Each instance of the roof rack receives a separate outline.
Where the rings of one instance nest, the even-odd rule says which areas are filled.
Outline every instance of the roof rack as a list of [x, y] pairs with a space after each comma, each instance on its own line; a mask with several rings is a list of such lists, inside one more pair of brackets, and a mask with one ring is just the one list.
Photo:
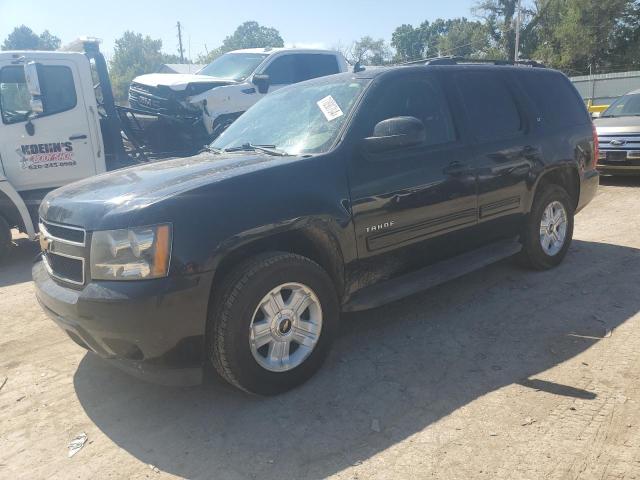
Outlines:
[[486, 64], [501, 65], [505, 66], [509, 65], [514, 66], [526, 66], [538, 68], [545, 68], [547, 67], [543, 64], [533, 60], [525, 60], [515, 61], [496, 59], [481, 59], [467, 58], [455, 56], [448, 56], [444, 57], [437, 57], [418, 60], [403, 63], [400, 65], [448, 65], [471, 64]]

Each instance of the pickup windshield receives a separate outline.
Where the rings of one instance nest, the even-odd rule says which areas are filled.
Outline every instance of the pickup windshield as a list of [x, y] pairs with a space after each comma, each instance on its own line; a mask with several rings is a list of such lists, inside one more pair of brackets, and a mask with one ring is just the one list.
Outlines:
[[206, 75], [229, 80], [242, 81], [246, 79], [262, 62], [268, 55], [256, 53], [227, 53], [217, 58], [212, 62], [198, 72], [199, 75]]
[[237, 120], [219, 137], [211, 145], [212, 150], [237, 150], [243, 145], [267, 146], [289, 155], [320, 153], [328, 151], [334, 143], [347, 117], [369, 81], [364, 79], [355, 79], [348, 75], [340, 75], [321, 78], [293, 85], [270, 94], [253, 106]]
[[601, 117], [612, 117], [635, 116], [640, 116], [640, 93], [635, 94], [628, 94], [621, 97], [614, 102], [608, 109], [604, 111]]

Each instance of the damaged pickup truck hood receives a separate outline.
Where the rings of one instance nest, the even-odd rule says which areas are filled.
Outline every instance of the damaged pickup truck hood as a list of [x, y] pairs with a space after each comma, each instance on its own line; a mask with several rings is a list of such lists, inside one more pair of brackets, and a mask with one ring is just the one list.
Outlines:
[[183, 91], [191, 84], [211, 84], [215, 86], [236, 84], [237, 82], [233, 80], [220, 78], [206, 75], [190, 74], [168, 74], [155, 73], [151, 74], [147, 74], [136, 77], [133, 82], [143, 85], [156, 88], [160, 86], [165, 86], [175, 91]]
[[246, 153], [218, 154], [205, 152], [195, 156], [170, 160], [123, 169], [100, 175], [67, 185], [48, 194], [43, 201], [40, 208], [40, 216], [46, 221], [85, 228], [90, 231], [108, 228], [125, 228], [133, 215], [166, 199], [235, 177], [295, 161], [298, 157], [279, 157], [250, 152]]

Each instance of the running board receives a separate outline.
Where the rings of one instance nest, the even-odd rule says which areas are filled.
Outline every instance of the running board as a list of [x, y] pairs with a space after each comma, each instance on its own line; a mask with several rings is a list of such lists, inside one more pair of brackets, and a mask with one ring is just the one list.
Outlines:
[[518, 253], [522, 250], [522, 246], [516, 238], [497, 242], [434, 264], [422, 269], [366, 288], [354, 294], [342, 308], [346, 312], [359, 311], [377, 307], [406, 297], [460, 277]]

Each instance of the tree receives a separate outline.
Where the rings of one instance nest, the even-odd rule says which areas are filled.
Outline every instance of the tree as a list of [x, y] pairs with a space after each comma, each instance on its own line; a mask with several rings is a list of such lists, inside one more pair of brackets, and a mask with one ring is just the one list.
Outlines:
[[161, 52], [162, 41], [152, 39], [148, 36], [143, 37], [142, 34], [126, 31], [123, 36], [115, 41], [114, 55], [110, 63], [110, 76], [116, 100], [122, 102], [126, 101], [131, 80], [137, 76], [142, 74], [155, 72], [163, 63], [178, 63], [179, 59], [176, 55], [169, 55]]
[[489, 48], [489, 39], [486, 27], [477, 21], [470, 21], [463, 17], [448, 20], [438, 19], [432, 22], [425, 21], [417, 27], [409, 25], [402, 25], [395, 30], [392, 35], [392, 45], [396, 50], [396, 61], [404, 62], [445, 55], [468, 56], [485, 56]]
[[2, 45], [2, 50], [55, 50], [60, 48], [61, 40], [46, 30], [39, 36], [28, 27], [23, 24], [13, 30], [4, 41]]
[[540, 17], [536, 31], [538, 45], [535, 52], [535, 56], [551, 66], [562, 69], [570, 74], [579, 74], [591, 72], [606, 72], [616, 70], [629, 70], [639, 65], [638, 50], [640, 34], [640, 3], [636, 0], [549, 0], [546, 10]]
[[383, 39], [374, 40], [371, 36], [366, 36], [353, 43], [351, 47], [347, 51], [345, 56], [350, 63], [355, 64], [359, 62], [364, 65], [383, 65], [387, 63], [391, 60], [391, 50]]
[[233, 34], [225, 38], [222, 45], [207, 54], [208, 55], [198, 57], [198, 63], [210, 63], [212, 60], [225, 53], [233, 50], [249, 48], [265, 48], [270, 47], [275, 48], [284, 46], [284, 42], [278, 30], [272, 27], [261, 26], [256, 21], [247, 21], [237, 27]]

